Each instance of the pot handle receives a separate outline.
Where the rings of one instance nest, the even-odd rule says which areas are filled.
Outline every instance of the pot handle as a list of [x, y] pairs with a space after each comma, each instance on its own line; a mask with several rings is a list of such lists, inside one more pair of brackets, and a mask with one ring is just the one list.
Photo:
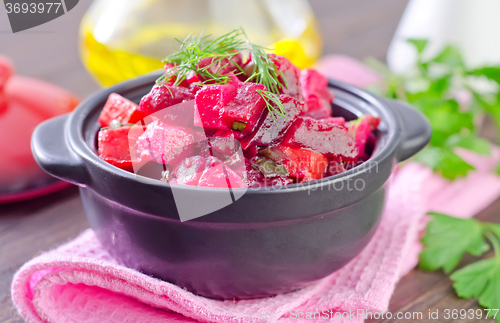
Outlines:
[[399, 162], [403, 161], [411, 157], [417, 153], [429, 143], [432, 133], [432, 129], [428, 120], [422, 113], [407, 103], [399, 100], [387, 100], [388, 103], [395, 111], [399, 115], [402, 122], [402, 138], [399, 144], [398, 150], [396, 157]]
[[45, 121], [37, 126], [32, 135], [31, 142], [31, 147], [33, 155], [38, 165], [46, 172], [53, 176], [58, 178], [80, 186], [85, 184], [88, 178], [88, 174], [82, 160], [70, 149], [65, 134], [66, 122], [71, 114], [65, 114]]

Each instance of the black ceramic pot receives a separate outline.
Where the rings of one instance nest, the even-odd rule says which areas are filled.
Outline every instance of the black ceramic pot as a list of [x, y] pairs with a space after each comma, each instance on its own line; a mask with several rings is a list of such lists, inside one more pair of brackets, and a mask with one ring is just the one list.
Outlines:
[[[137, 179], [136, 175], [117, 168], [99, 159], [96, 153], [96, 135], [99, 129], [97, 118], [109, 94], [116, 92], [136, 102], [151, 89], [157, 74], [125, 82], [97, 93], [87, 99], [71, 114], [49, 120], [38, 126], [32, 137], [32, 150], [39, 165], [50, 174], [79, 186], [87, 218], [97, 237], [110, 254], [126, 266], [173, 283], [194, 293], [212, 298], [229, 299], [255, 298], [293, 291], [333, 273], [359, 254], [371, 239], [379, 223], [385, 199], [387, 181], [395, 165], [413, 155], [426, 145], [431, 135], [430, 125], [423, 115], [416, 110], [400, 102], [383, 100], [359, 89], [336, 81], [330, 81], [330, 89], [335, 93], [334, 114], [349, 119], [368, 113], [381, 118], [375, 149], [369, 162], [341, 174], [315, 181], [299, 188], [296, 184], [272, 190], [250, 189], [240, 198], [228, 206], [191, 221], [180, 222], [172, 192], [172, 185], [146, 178]], [[222, 190], [206, 188], [202, 190], [204, 199], [218, 198]], [[176, 185], [176, 190], [192, 190], [194, 187]]]

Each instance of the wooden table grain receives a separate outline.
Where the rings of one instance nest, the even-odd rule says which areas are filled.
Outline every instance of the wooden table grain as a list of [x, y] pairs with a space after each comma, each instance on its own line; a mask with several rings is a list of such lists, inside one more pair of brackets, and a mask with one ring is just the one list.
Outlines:
[[[0, 322], [23, 322], [22, 318], [17, 314], [10, 297], [10, 286], [13, 275], [22, 264], [39, 254], [73, 238], [88, 227], [77, 188], [73, 187], [44, 197], [28, 201], [4, 205], [0, 205]], [[15, 62], [18, 73], [44, 79], [67, 88], [83, 98], [99, 88], [81, 64], [78, 54], [78, 27], [80, 19], [90, 4], [90, 0], [83, 0], [69, 13], [53, 21], [31, 30], [15, 34], [11, 34], [5, 11], [0, 7], [0, 54], [9, 56]], [[324, 38], [324, 53], [344, 54], [361, 59], [368, 56], [384, 59], [390, 41], [408, 0], [310, 0], [311, 4], [317, 16], [319, 25]], [[454, 293], [449, 279], [441, 272], [430, 273], [413, 270], [399, 282], [390, 304], [390, 311], [396, 312], [400, 311], [423, 312], [425, 318], [428, 310], [459, 309], [478, 308], [477, 302], [459, 299]], [[483, 219], [500, 222], [500, 199], [478, 215]]]

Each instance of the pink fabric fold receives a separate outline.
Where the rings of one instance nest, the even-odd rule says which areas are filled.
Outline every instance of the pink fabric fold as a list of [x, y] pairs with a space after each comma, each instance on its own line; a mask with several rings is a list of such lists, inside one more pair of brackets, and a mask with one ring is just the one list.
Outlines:
[[[418, 224], [424, 212], [421, 196], [422, 178], [409, 167], [405, 167], [393, 178], [387, 198], [387, 203], [380, 226], [373, 239], [361, 254], [343, 268], [330, 276], [302, 290], [269, 298], [243, 301], [223, 301], [208, 299], [192, 294], [172, 284], [158, 280], [122, 266], [112, 259], [101, 246], [90, 229], [86, 231], [73, 241], [40, 256], [25, 264], [14, 277], [12, 288], [12, 298], [22, 316], [30, 322], [168, 322], [172, 320], [187, 322], [195, 321], [218, 322], [284, 322], [292, 320], [290, 311], [318, 311], [329, 310], [341, 312], [359, 310], [386, 311], [394, 287], [400, 276], [405, 257], [418, 235]], [[361, 322], [360, 318], [344, 320], [348, 322]]]
[[[375, 312], [387, 311], [390, 299], [398, 280], [417, 264], [420, 247], [419, 238], [427, 222], [426, 211], [436, 211], [462, 217], [471, 217], [500, 196], [500, 179], [490, 171], [500, 160], [500, 151], [495, 147], [493, 156], [482, 158], [466, 152], [460, 152], [465, 158], [476, 166], [477, 170], [465, 178], [450, 183], [419, 164], [409, 163], [395, 172], [391, 179], [385, 207], [380, 225], [373, 239], [359, 255], [343, 268], [309, 287], [290, 293], [269, 298], [239, 301], [220, 301], [200, 297], [169, 283], [153, 278], [121, 265], [109, 256], [99, 243], [91, 230], [87, 230], [74, 240], [35, 258], [23, 266], [15, 275], [12, 285], [12, 298], [21, 315], [29, 322], [245, 322], [295, 322], [297, 313], [318, 312], [346, 317], [335, 321], [348, 323], [363, 322], [364, 311]], [[309, 320], [309, 322], [324, 321], [324, 319]], [[349, 72], [349, 66], [343, 70]]]
[[364, 88], [370, 85], [378, 83], [382, 81], [382, 77], [375, 72], [369, 69], [360, 61], [350, 57], [342, 55], [327, 55], [321, 59], [315, 64], [314, 68], [321, 72], [329, 78], [341, 81], [358, 87]]

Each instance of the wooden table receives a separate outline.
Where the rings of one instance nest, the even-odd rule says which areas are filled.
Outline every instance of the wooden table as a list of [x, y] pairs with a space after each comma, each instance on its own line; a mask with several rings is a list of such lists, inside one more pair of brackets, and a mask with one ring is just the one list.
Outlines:
[[[73, 238], [88, 227], [76, 187], [71, 187], [60, 192], [29, 201], [0, 206], [0, 322], [23, 322], [22, 318], [16, 313], [10, 298], [10, 287], [12, 276], [21, 265], [35, 256]], [[78, 56], [77, 45], [78, 23], [91, 1], [83, 0], [66, 15], [37, 28], [16, 34], [11, 34], [4, 9], [0, 9], [0, 54], [7, 55], [14, 60], [19, 74], [33, 76], [50, 81], [65, 87], [83, 97], [99, 89], [81, 64]], [[389, 43], [408, 0], [311, 0], [312, 5], [317, 15], [319, 24], [324, 37], [324, 53], [341, 53], [361, 59], [369, 55], [383, 60]], [[455, 296], [449, 279], [441, 272], [428, 273], [414, 270], [399, 282], [390, 305], [390, 311], [419, 311], [427, 313], [429, 309], [462, 309], [477, 308], [477, 302], [459, 299]], [[481, 218], [500, 221], [500, 199], [479, 215]]]

